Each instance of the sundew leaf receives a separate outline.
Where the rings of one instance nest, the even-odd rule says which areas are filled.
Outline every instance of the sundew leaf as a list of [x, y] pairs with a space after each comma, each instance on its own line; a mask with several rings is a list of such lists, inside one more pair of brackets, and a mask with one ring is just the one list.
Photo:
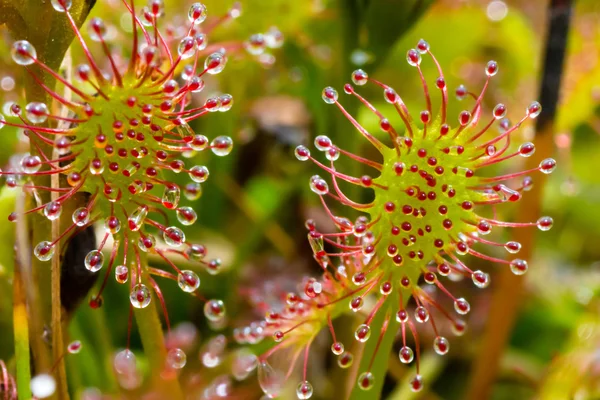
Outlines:
[[[368, 390], [360, 389], [355, 381], [349, 400], [374, 400], [380, 398], [383, 385], [388, 368], [388, 360], [392, 353], [392, 349], [398, 329], [399, 324], [391, 313], [392, 307], [388, 304], [394, 304], [393, 298], [391, 301], [387, 302], [385, 308], [379, 310], [370, 325], [371, 329], [371, 337], [364, 347], [362, 355], [355, 379], [363, 373], [368, 371], [372, 373], [374, 377], [374, 382], [373, 387]], [[374, 359], [372, 358], [378, 344], [379, 335], [386, 319], [389, 318], [387, 329], [380, 343]]]

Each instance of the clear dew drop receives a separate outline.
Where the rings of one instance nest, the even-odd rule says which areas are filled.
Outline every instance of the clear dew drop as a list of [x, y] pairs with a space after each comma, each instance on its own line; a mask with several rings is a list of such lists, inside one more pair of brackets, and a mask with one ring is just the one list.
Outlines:
[[210, 146], [213, 153], [218, 156], [226, 156], [232, 152], [233, 146], [233, 140], [228, 136], [218, 136], [212, 140]]
[[200, 285], [200, 279], [196, 273], [192, 271], [188, 270], [182, 270], [178, 277], [177, 281], [179, 286], [184, 292], [191, 293], [198, 289]]
[[92, 250], [86, 255], [85, 259], [84, 264], [87, 270], [91, 272], [95, 272], [99, 271], [102, 267], [104, 262], [104, 256], [102, 252], [98, 250]]
[[136, 356], [132, 351], [128, 349], [124, 349], [116, 353], [116, 354], [113, 360], [113, 366], [116, 372], [120, 374], [130, 374], [135, 372], [136, 368]]
[[338, 97], [338, 93], [334, 88], [330, 87], [326, 87], [322, 92], [322, 98], [326, 104], [333, 104], [337, 101]]
[[41, 241], [34, 249], [34, 254], [37, 259], [41, 261], [48, 261], [54, 256], [55, 252], [55, 246], [51, 242], [47, 241]]
[[176, 213], [178, 221], [183, 225], [189, 226], [195, 223], [197, 219], [197, 214], [193, 208], [189, 207], [180, 207], [182, 208], [178, 208]]
[[25, 108], [26, 114], [25, 114], [27, 118], [31, 123], [36, 124], [40, 124], [44, 123], [47, 119], [49, 113], [47, 105], [45, 103], [37, 102], [32, 102], [27, 104]]
[[298, 399], [310, 399], [312, 396], [314, 391], [312, 385], [307, 381], [302, 381], [297, 385], [296, 390], [296, 394]]
[[156, 246], [156, 240], [154, 236], [154, 235], [148, 233], [144, 236], [140, 236], [138, 240], [138, 248], [141, 250], [145, 252], [151, 252]]
[[363, 372], [363, 373], [359, 375], [357, 383], [359, 388], [362, 390], [369, 390], [373, 387], [375, 379], [374, 378], [373, 374], [370, 372]]
[[415, 309], [415, 313], [414, 316], [416, 321], [420, 323], [424, 323], [428, 321], [429, 319], [429, 313], [425, 307], [421, 306], [420, 306]]
[[103, 41], [107, 35], [107, 31], [106, 26], [100, 18], [96, 17], [91, 19], [88, 25], [88, 33], [92, 41], [99, 42]]
[[218, 110], [220, 112], [226, 112], [230, 110], [232, 108], [233, 104], [233, 96], [229, 94], [224, 94], [219, 96], [220, 104], [221, 104]]
[[365, 85], [368, 81], [368, 75], [364, 70], [360, 69], [358, 69], [353, 72], [351, 77], [352, 81], [355, 85], [360, 86]]
[[132, 289], [130, 293], [130, 301], [133, 307], [141, 309], [146, 307], [150, 304], [151, 300], [151, 293], [149, 289], [143, 284], [136, 284]]
[[344, 369], [348, 368], [352, 365], [354, 360], [354, 355], [353, 357], [352, 353], [346, 351], [339, 356], [337, 361], [339, 367]]
[[437, 336], [434, 340], [433, 345], [434, 351], [438, 354], [440, 355], [444, 355], [448, 353], [449, 349], [449, 342], [446, 338], [441, 336]]
[[196, 48], [196, 42], [194, 38], [189, 36], [185, 36], [180, 42], [178, 46], [178, 53], [181, 59], [187, 59], [191, 57], [195, 54]]
[[311, 177], [310, 182], [310, 189], [315, 193], [322, 196], [323, 195], [327, 194], [329, 191], [328, 185], [326, 181], [316, 174], [315, 176]]
[[226, 56], [219, 52], [215, 52], [210, 55], [206, 58], [204, 66], [207, 73], [212, 74], [217, 74], [223, 71], [225, 67], [227, 60]]
[[461, 315], [466, 315], [470, 310], [470, 305], [467, 300], [463, 298], [459, 298], [454, 301], [454, 307], [456, 312]]
[[521, 249], [522, 246], [521, 243], [514, 241], [508, 241], [504, 246], [504, 247], [508, 253], [514, 254], [518, 253]]
[[81, 227], [86, 225], [89, 221], [89, 212], [86, 207], [80, 207], [73, 212], [72, 216], [72, 220], [76, 225]]
[[340, 342], [336, 342], [331, 345], [331, 350], [334, 355], [341, 355], [343, 352], [344, 354], [344, 347], [343, 343]]
[[187, 359], [186, 353], [182, 349], [178, 348], [171, 348], [167, 353], [166, 359], [165, 361], [167, 366], [173, 369], [182, 369], [186, 365]]
[[414, 357], [414, 353], [412, 349], [408, 346], [404, 346], [400, 349], [399, 354], [399, 358], [402, 363], [407, 364], [413, 361]]
[[21, 160], [20, 164], [22, 169], [24, 173], [29, 174], [34, 174], [39, 171], [42, 165], [42, 162], [39, 156], [35, 155], [25, 155]]
[[475, 271], [474, 271], [472, 275], [471, 275], [473, 283], [479, 288], [484, 288], [488, 286], [490, 281], [489, 274], [483, 272], [479, 270]]
[[54, 9], [59, 12], [64, 12], [69, 10], [72, 6], [72, 0], [51, 0], [51, 4]]
[[82, 345], [81, 341], [77, 340], [74, 341], [68, 344], [67, 348], [67, 352], [70, 354], [77, 354], [81, 351], [82, 347]]
[[269, 364], [265, 361], [261, 361], [258, 366], [258, 378], [259, 384], [262, 390], [268, 398], [274, 398], [278, 397], [283, 388], [285, 382], [285, 378], [281, 373], [277, 371]]
[[186, 240], [184, 232], [178, 227], [171, 226], [166, 228], [163, 233], [163, 238], [166, 244], [171, 247], [180, 247]]
[[111, 217], [106, 218], [104, 222], [104, 227], [106, 231], [114, 235], [115, 234], [119, 232], [121, 228], [121, 224], [118, 218], [114, 216], [109, 216]]
[[310, 151], [306, 146], [300, 145], [296, 147], [295, 152], [295, 157], [300, 161], [305, 161], [309, 159], [310, 155]]
[[244, 43], [244, 47], [249, 54], [256, 56], [262, 54], [265, 50], [267, 46], [265, 36], [261, 33], [251, 35], [249, 39]]
[[205, 21], [207, 17], [207, 9], [205, 5], [201, 3], [195, 3], [191, 5], [191, 6], [188, 12], [188, 17], [189, 21], [195, 25], [198, 25]]
[[420, 375], [416, 375], [415, 377], [411, 379], [409, 383], [411, 391], [414, 392], [418, 392], [422, 390], [423, 386], [423, 379]]
[[540, 103], [536, 101], [534, 101], [529, 105], [527, 109], [527, 113], [528, 117], [533, 119], [537, 117], [541, 113], [542, 109], [542, 107]]
[[195, 166], [190, 169], [189, 175], [192, 180], [193, 181], [197, 183], [201, 183], [205, 182], [208, 178], [210, 174], [208, 168], [205, 166]]
[[539, 230], [544, 231], [548, 231], [552, 228], [553, 224], [553, 220], [551, 217], [545, 216], [540, 218], [536, 221], [536, 225]]
[[168, 209], [174, 209], [178, 206], [181, 196], [180, 190], [179, 186], [175, 185], [169, 185], [165, 186], [161, 200], [162, 205]]
[[371, 333], [371, 329], [368, 325], [364, 324], [362, 324], [356, 329], [355, 334], [355, 339], [360, 342], [363, 343], [367, 341], [370, 337]]
[[36, 398], [41, 399], [47, 398], [51, 396], [55, 393], [56, 389], [56, 382], [52, 375], [48, 374], [40, 374], [33, 377], [30, 382], [30, 388], [32, 393]]
[[284, 43], [284, 37], [281, 31], [277, 27], [273, 26], [264, 34], [266, 43], [269, 48], [281, 48]]
[[528, 263], [524, 260], [520, 259], [516, 259], [512, 261], [511, 260], [510, 266], [511, 272], [516, 275], [522, 275], [526, 273], [528, 268]]
[[14, 62], [20, 65], [30, 65], [34, 63], [37, 56], [36, 50], [32, 44], [25, 40], [20, 40], [13, 43], [11, 50], [11, 55]]
[[124, 265], [120, 265], [115, 268], [115, 279], [118, 283], [123, 284], [127, 282], [129, 273], [128, 268]]
[[52, 221], [55, 220], [60, 217], [62, 211], [62, 207], [60, 203], [58, 202], [50, 201], [52, 202], [47, 203], [43, 210], [44, 215], [47, 219]]
[[206, 302], [204, 306], [204, 314], [207, 319], [213, 322], [217, 322], [222, 320], [225, 316], [226, 313], [225, 306], [222, 300], [217, 299], [213, 299]]

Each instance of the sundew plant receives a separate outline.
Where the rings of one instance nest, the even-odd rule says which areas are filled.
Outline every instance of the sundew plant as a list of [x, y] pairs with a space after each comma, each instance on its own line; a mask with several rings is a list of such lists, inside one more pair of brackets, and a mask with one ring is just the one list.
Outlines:
[[600, 146], [598, 79], [600, 7], [592, 1], [535, 0], [524, 5], [505, 1], [392, 0], [289, 1], [55, 0], [40, 2], [0, 1], [0, 213], [6, 219], [0, 230], [0, 399], [150, 399], [255, 400], [278, 399], [596, 399], [600, 394], [599, 253], [594, 161]]

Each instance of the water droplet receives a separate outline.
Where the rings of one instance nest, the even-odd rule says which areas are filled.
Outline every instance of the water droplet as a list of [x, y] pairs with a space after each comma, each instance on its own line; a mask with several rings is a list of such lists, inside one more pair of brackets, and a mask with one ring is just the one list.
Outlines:
[[39, 124], [43, 123], [47, 120], [49, 113], [47, 105], [45, 103], [37, 102], [31, 102], [26, 105], [25, 109], [27, 118], [31, 123], [35, 124]]
[[81, 227], [86, 225], [89, 221], [89, 212], [87, 208], [85, 207], [80, 207], [73, 212], [72, 216], [72, 220], [76, 225]]
[[194, 182], [201, 183], [205, 182], [208, 179], [209, 175], [209, 171], [207, 167], [205, 166], [195, 166], [190, 169], [189, 175], [190, 177]]
[[368, 75], [364, 70], [360, 69], [353, 71], [351, 78], [353, 83], [359, 86], [365, 85], [368, 81]]
[[328, 185], [326, 181], [319, 176], [318, 175], [314, 175], [310, 180], [310, 187], [313, 192], [321, 196], [327, 194], [329, 191]]
[[92, 250], [86, 255], [85, 259], [84, 264], [87, 269], [92, 272], [97, 272], [102, 268], [104, 260], [104, 256], [102, 252], [98, 250]]
[[457, 319], [452, 324], [451, 329], [454, 335], [458, 336], [462, 336], [465, 333], [467, 325], [466, 324], [463, 320]]
[[326, 87], [322, 92], [322, 99], [328, 104], [333, 104], [337, 101], [338, 97], [338, 93], [334, 88], [330, 87]]
[[216, 322], [222, 320], [225, 316], [226, 312], [224, 304], [222, 300], [214, 299], [205, 303], [204, 308], [204, 313], [205, 317], [211, 321]]
[[528, 268], [528, 264], [525, 260], [519, 259], [514, 259], [516, 260], [511, 261], [510, 266], [511, 271], [516, 275], [522, 275], [526, 273]]
[[183, 225], [189, 226], [190, 225], [194, 224], [197, 219], [197, 215], [194, 209], [190, 207], [182, 207], [178, 209], [177, 210], [176, 214], [179, 222]]
[[60, 12], [64, 12], [69, 10], [72, 6], [72, 0], [51, 0], [52, 7], [57, 11]]
[[410, 49], [407, 53], [407, 56], [406, 56], [408, 64], [415, 67], [419, 65], [421, 65], [420, 64], [422, 60], [420, 52], [414, 49]]
[[278, 371], [277, 371], [269, 364], [265, 361], [261, 361], [258, 366], [258, 378], [259, 384], [261, 388], [268, 398], [274, 398], [278, 397], [280, 393], [283, 388], [285, 380], [284, 376]]
[[555, 160], [551, 158], [547, 158], [540, 162], [539, 167], [540, 171], [545, 174], [551, 174], [556, 168], [556, 162]]
[[539, 218], [536, 223], [537, 228], [542, 231], [547, 231], [551, 229], [553, 225], [553, 220], [552, 218], [548, 216], [544, 216], [544, 217]]
[[412, 349], [408, 346], [404, 346], [400, 349], [399, 354], [399, 358], [402, 363], [407, 364], [413, 361], [414, 357], [414, 353]]
[[163, 238], [166, 244], [172, 247], [180, 247], [186, 240], [184, 232], [178, 227], [170, 226], [172, 227], [167, 227], [163, 233]]
[[39, 399], [47, 398], [51, 396], [55, 393], [56, 387], [56, 383], [53, 377], [49, 374], [40, 374], [33, 377], [30, 382], [30, 388], [32, 392], [33, 396]]
[[175, 185], [166, 185], [164, 189], [163, 195], [161, 199], [163, 206], [169, 209], [174, 209], [178, 206], [180, 199], [180, 190], [179, 186]]
[[195, 54], [196, 48], [196, 43], [194, 38], [190, 36], [185, 36], [180, 42], [178, 46], [178, 53], [181, 59], [187, 59], [191, 57]]
[[358, 378], [358, 387], [363, 390], [369, 390], [373, 387], [374, 383], [374, 377], [372, 373], [370, 372], [363, 372]]
[[80, 352], [82, 348], [82, 343], [78, 340], [76, 340], [68, 344], [67, 349], [68, 353], [72, 354], [76, 354]]
[[232, 108], [233, 104], [233, 96], [229, 94], [224, 94], [220, 96], [219, 95], [220, 106], [218, 110], [218, 111], [223, 112], [229, 111]]
[[105, 230], [113, 235], [119, 232], [121, 228], [121, 224], [119, 220], [116, 216], [111, 216], [107, 218], [106, 217], [104, 224]]
[[42, 163], [40, 157], [36, 155], [25, 155], [21, 160], [20, 164], [22, 169], [24, 173], [29, 174], [34, 174], [40, 170]]
[[205, 21], [207, 17], [207, 10], [205, 5], [201, 3], [195, 3], [190, 6], [188, 13], [188, 17], [189, 21], [195, 25], [198, 25]]
[[313, 388], [309, 381], [303, 381], [298, 384], [298, 385], [296, 389], [296, 394], [298, 399], [308, 399], [312, 397], [313, 393]]
[[106, 26], [101, 18], [96, 17], [91, 19], [88, 25], [88, 33], [92, 41], [99, 42], [103, 41], [106, 38], [107, 32]]
[[188, 270], [182, 270], [177, 279], [179, 287], [185, 292], [191, 293], [195, 291], [200, 285], [200, 279], [196, 273], [192, 271]]
[[144, 236], [140, 235], [138, 239], [138, 248], [143, 251], [146, 252], [151, 252], [156, 246], [156, 241], [155, 237], [151, 234], [147, 234]]
[[515, 241], [508, 241], [504, 246], [504, 247], [509, 253], [514, 254], [518, 253], [522, 247], [520, 243]]
[[534, 144], [530, 142], [523, 143], [525, 144], [520, 145], [518, 150], [520, 155], [524, 157], [529, 157], [535, 153], [535, 146]]
[[234, 356], [234, 360], [232, 364], [232, 375], [239, 381], [243, 380], [257, 367], [258, 363], [258, 359], [255, 355], [245, 348], [240, 348], [242, 349], [237, 350]]
[[266, 46], [266, 40], [263, 34], [259, 33], [251, 35], [249, 39], [244, 43], [244, 45], [249, 54], [257, 56], [265, 52]]
[[43, 210], [44, 216], [48, 219], [52, 221], [55, 220], [60, 217], [62, 210], [61, 204], [58, 202], [50, 201], [52, 202], [47, 203]]
[[415, 309], [415, 320], [420, 323], [424, 323], [428, 321], [429, 319], [429, 313], [425, 307], [421, 306], [420, 306]]
[[440, 355], [444, 355], [448, 353], [449, 349], [449, 342], [446, 338], [441, 336], [437, 336], [434, 340], [433, 345], [433, 347], [436, 353]]
[[416, 375], [415, 377], [411, 379], [409, 383], [411, 391], [414, 392], [418, 392], [422, 390], [423, 386], [423, 380], [421, 376], [420, 375]]
[[146, 217], [148, 213], [148, 206], [140, 206], [129, 215], [128, 220], [128, 226], [131, 231], [138, 231], [143, 225]]
[[266, 45], [270, 48], [281, 48], [284, 43], [284, 37], [281, 31], [277, 27], [273, 26], [264, 34]]
[[118, 352], [115, 356], [113, 362], [113, 366], [116, 372], [120, 374], [130, 374], [136, 371], [136, 358], [134, 353], [130, 349], [126, 349]]
[[168, 351], [166, 358], [166, 363], [170, 368], [177, 369], [182, 369], [186, 364], [187, 358], [185, 352], [181, 349], [177, 348], [173, 348]]
[[349, 368], [353, 363], [354, 358], [352, 354], [349, 352], [345, 352], [339, 356], [338, 359], [338, 365], [342, 368]]
[[466, 97], [468, 92], [466, 87], [465, 86], [461, 84], [462, 85], [459, 85], [455, 92], [455, 93], [457, 100], [461, 101], [462, 100]]
[[369, 339], [371, 334], [371, 330], [369, 326], [365, 324], [362, 324], [356, 329], [355, 334], [355, 339], [360, 342], [364, 343], [365, 342]]
[[467, 314], [470, 310], [470, 305], [466, 299], [462, 298], [459, 298], [454, 301], [454, 305], [455, 311], [459, 314], [463, 315]]
[[213, 153], [218, 156], [226, 156], [232, 151], [233, 147], [233, 143], [232, 139], [228, 136], [219, 136], [214, 138], [210, 145]]
[[130, 293], [130, 301], [134, 308], [145, 308], [150, 304], [151, 300], [151, 293], [149, 289], [143, 284], [136, 284], [132, 289]]
[[115, 268], [115, 278], [118, 283], [123, 284], [127, 282], [128, 278], [128, 268], [124, 265], [120, 265]]
[[481, 288], [484, 288], [488, 286], [490, 281], [489, 276], [489, 274], [483, 272], [479, 270], [474, 272], [471, 276], [473, 282], [477, 287]]
[[491, 77], [497, 74], [499, 68], [497, 62], [492, 60], [488, 62], [486, 67], [485, 72], [487, 76]]
[[341, 355], [344, 351], [344, 347], [343, 343], [339, 342], [336, 342], [331, 345], [331, 350], [334, 355]]
[[227, 60], [224, 54], [219, 52], [215, 52], [210, 55], [206, 58], [204, 66], [207, 73], [212, 74], [217, 74], [223, 71], [225, 67]]
[[295, 150], [295, 154], [296, 158], [300, 161], [305, 161], [309, 159], [310, 155], [310, 151], [306, 146], [300, 145], [301, 146], [297, 146]]
[[540, 103], [536, 101], [534, 101], [528, 106], [527, 111], [527, 115], [528, 117], [533, 119], [537, 117], [541, 113], [542, 109], [542, 107]]
[[34, 249], [34, 253], [35, 257], [41, 261], [48, 261], [52, 258], [55, 253], [55, 246], [51, 242], [47, 241], [41, 241]]

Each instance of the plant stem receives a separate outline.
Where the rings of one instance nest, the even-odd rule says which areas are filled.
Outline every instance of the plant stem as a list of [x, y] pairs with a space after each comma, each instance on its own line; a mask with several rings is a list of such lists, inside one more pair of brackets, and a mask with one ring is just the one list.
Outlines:
[[[165, 370], [165, 366], [167, 351], [164, 342], [163, 331], [156, 304], [158, 301], [154, 295], [153, 299], [147, 307], [140, 309], [134, 309], [134, 313], [139, 333], [142, 343], [150, 368], [150, 378], [157, 393], [169, 398], [171, 400], [183, 399], [183, 394], [177, 378], [166, 379], [161, 375]], [[140, 254], [140, 261], [143, 267], [147, 265], [146, 253]]]
[[[491, 390], [499, 368], [499, 363], [513, 327], [522, 300], [523, 278], [512, 274], [507, 267], [499, 275], [488, 315], [488, 321], [480, 347], [473, 365], [473, 371], [466, 398], [471, 400], [490, 399]], [[567, 41], [572, 4], [572, 0], [551, 0], [548, 11], [548, 21], [549, 27], [546, 41], [544, 65], [540, 88], [540, 101], [545, 109], [536, 121], [536, 156], [527, 159], [525, 169], [536, 167], [540, 161], [540, 157], [550, 155], [553, 150], [553, 134], [560, 84]], [[529, 220], [540, 213], [545, 176], [544, 176], [524, 198], [517, 214], [517, 220], [522, 221]], [[529, 231], [516, 229], [514, 239], [523, 245], [522, 256], [525, 260], [533, 255], [535, 236]]]
[[14, 296], [13, 316], [14, 330], [15, 350], [17, 391], [22, 398], [26, 399], [31, 398], [30, 386], [29, 385], [31, 379], [30, 362], [29, 333], [29, 327], [25, 294], [24, 290], [20, 264], [19, 260], [17, 260], [14, 275], [13, 297]]

